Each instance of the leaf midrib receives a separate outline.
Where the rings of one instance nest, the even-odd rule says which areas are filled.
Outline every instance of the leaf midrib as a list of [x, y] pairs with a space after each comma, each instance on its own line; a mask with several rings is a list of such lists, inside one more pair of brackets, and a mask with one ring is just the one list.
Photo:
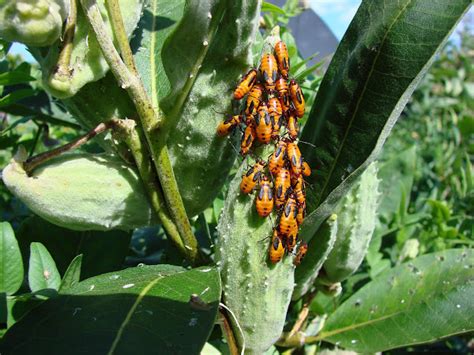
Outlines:
[[[367, 321], [351, 325], [334, 330], [325, 332], [321, 332], [320, 334], [315, 337], [315, 340], [323, 340], [328, 338], [345, 332], [354, 330], [368, 325], [386, 320], [396, 316], [410, 312], [415, 308], [424, 302], [417, 302], [415, 303], [411, 303], [409, 307], [401, 311], [395, 312], [375, 319], [371, 319]], [[470, 283], [469, 281], [465, 283], [452, 288], [447, 293], [440, 292], [436, 297], [450, 294], [466, 284]], [[470, 331], [471, 329], [465, 330]]]
[[342, 141], [338, 149], [338, 151], [329, 171], [328, 176], [324, 184], [317, 202], [318, 207], [319, 206], [329, 182], [332, 178], [335, 167], [345, 145], [348, 135], [351, 130], [354, 120], [358, 113], [360, 105], [367, 89], [376, 65], [383, 48], [386, 40], [393, 27], [400, 17], [406, 10], [408, 6], [412, 4], [413, 0], [409, 0], [405, 5], [399, 12], [393, 21], [389, 26], [382, 39], [381, 44], [378, 48], [376, 55], [372, 64], [368, 75], [361, 93], [358, 99], [347, 129], [344, 134]]
[[134, 303], [128, 312], [124, 320], [121, 324], [117, 332], [117, 334], [113, 341], [110, 349], [108, 352], [109, 355], [113, 354], [117, 347], [122, 337], [123, 332], [126, 327], [131, 319], [136, 309], [142, 300], [145, 296], [155, 284], [166, 276], [159, 276], [142, 289]]

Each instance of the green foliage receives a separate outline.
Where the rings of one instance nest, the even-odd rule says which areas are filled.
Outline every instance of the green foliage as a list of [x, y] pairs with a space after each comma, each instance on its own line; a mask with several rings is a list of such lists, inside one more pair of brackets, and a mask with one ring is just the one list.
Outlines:
[[[385, 3], [367, 1], [363, 2], [337, 50], [323, 80], [302, 135], [302, 140], [315, 144], [316, 148], [307, 145], [302, 148], [302, 153], [310, 165], [318, 167], [319, 173], [311, 177], [312, 193], [308, 195], [308, 215], [303, 226], [302, 235], [306, 238], [310, 238], [356, 179], [379, 152], [393, 125], [403, 109], [411, 94], [428, 68], [437, 49], [470, 4], [469, 0], [461, 0], [453, 2], [419, 0], [415, 1], [406, 1]], [[425, 22], [437, 27], [435, 32], [429, 26], [421, 28], [412, 24], [412, 16], [422, 16]], [[410, 53], [415, 45], [418, 49], [416, 56], [410, 56], [410, 65], [406, 65], [406, 53]], [[375, 22], [371, 16], [375, 13], [380, 14]]]
[[[229, 98], [235, 82], [252, 64], [250, 60], [250, 47], [255, 37], [257, 29], [255, 20], [258, 14], [259, 1], [233, 1], [231, 6], [224, 1], [190, 1], [183, 10], [184, 2], [169, 2], [166, 6], [157, 2], [146, 10], [151, 13], [142, 20], [143, 38], [135, 45], [140, 46], [136, 55], [138, 69], [145, 80], [145, 86], [154, 103], [159, 102], [167, 118], [165, 129], [169, 131], [168, 145], [172, 164], [188, 216], [195, 216], [204, 210], [218, 194], [235, 159], [236, 154], [229, 140], [215, 136], [215, 129], [226, 113], [232, 113]], [[153, 21], [156, 17], [162, 21]]]
[[54, 261], [47, 249], [40, 243], [35, 242], [30, 244], [30, 253], [28, 275], [28, 281], [30, 288], [33, 292], [49, 289], [58, 290], [61, 282], [61, 278]]
[[[17, 233], [17, 237], [24, 260], [27, 260], [29, 249], [29, 245], [34, 242], [40, 242], [50, 251], [60, 273], [65, 275], [71, 264], [78, 254], [83, 255], [81, 275], [85, 278], [121, 269], [129, 250], [131, 233], [118, 230], [104, 232], [98, 231], [75, 231], [57, 226], [46, 221], [36, 216], [31, 216], [22, 222]], [[104, 250], [108, 251], [104, 256]]]
[[[65, 66], [74, 70], [64, 77], [55, 77], [56, 67], [64, 69], [57, 56], [64, 43], [56, 42], [51, 48], [31, 49], [42, 67], [7, 54], [11, 44], [0, 40], [0, 165], [4, 182], [21, 200], [0, 185], [0, 219], [12, 222], [0, 224], [0, 322], [1, 350], [8, 352], [142, 352], [159, 351], [195, 354], [204, 351], [226, 353], [233, 342], [229, 331], [247, 353], [284, 353], [283, 347], [291, 347], [290, 352], [307, 352], [338, 347], [367, 353], [417, 344], [473, 330], [472, 250], [450, 248], [472, 246], [474, 183], [472, 170], [474, 99], [472, 62], [474, 41], [464, 34], [459, 45], [447, 45], [439, 56], [433, 55], [469, 5], [469, 0], [442, 1], [412, 0], [389, 2], [364, 1], [322, 80], [321, 62], [309, 67], [310, 58], [302, 58], [288, 26], [289, 19], [304, 11], [298, 0], [289, 0], [281, 7], [260, 1], [155, 1], [123, 14], [135, 61], [151, 105], [159, 111], [164, 124], [151, 128], [149, 139], [165, 142], [174, 168], [167, 173], [175, 176], [185, 207], [202, 255], [200, 269], [183, 261], [165, 223], [157, 226], [156, 211], [171, 211], [167, 180], [157, 174], [139, 179], [134, 156], [121, 135], [105, 133], [75, 152], [42, 164], [28, 177], [19, 161], [7, 165], [21, 144], [26, 147], [29, 157], [70, 141], [100, 123], [123, 118], [140, 120], [127, 81], [118, 81], [108, 68], [80, 3], [72, 61]], [[248, 159], [235, 163], [238, 130], [228, 138], [217, 137], [214, 130], [225, 114], [237, 113], [238, 104], [231, 102], [231, 91], [241, 75], [257, 62], [277, 23], [291, 59], [291, 75], [300, 83], [306, 97], [307, 111], [299, 123], [304, 127], [300, 146], [313, 171], [307, 190], [310, 213], [299, 236], [310, 243], [306, 258], [295, 270], [292, 254], [276, 265], [270, 264], [267, 254], [275, 219], [257, 217], [254, 193], [247, 197], [238, 192], [241, 175], [257, 156], [266, 160], [269, 151], [257, 149]], [[381, 147], [401, 111], [432, 61], [434, 65], [413, 96], [381, 152]], [[159, 201], [152, 211], [144, 186], [158, 186]], [[148, 142], [142, 139], [144, 163], [151, 163]], [[107, 30], [111, 16], [98, 1]], [[219, 301], [228, 309], [216, 323]], [[370, 163], [380, 152], [377, 177]], [[44, 86], [62, 100], [56, 100], [44, 91]], [[262, 10], [261, 34], [257, 29]]]
[[403, 264], [376, 278], [343, 303], [328, 319], [318, 338], [358, 352], [375, 352], [415, 344], [433, 341], [442, 337], [474, 330], [474, 305], [471, 297], [474, 291], [474, 251], [456, 249], [422, 256], [408, 263]]
[[0, 265], [3, 265], [0, 269], [0, 293], [6, 293], [7, 295], [11, 295], [18, 291], [23, 281], [23, 265], [19, 247], [12, 228], [8, 222], [0, 222]]
[[168, 350], [184, 354], [197, 354], [203, 346], [211, 330], [215, 320], [221, 291], [219, 277], [216, 269], [208, 267], [194, 269], [188, 271], [180, 267], [166, 265], [134, 267], [88, 279], [68, 289], [65, 293], [47, 301], [30, 312], [19, 322], [12, 327], [5, 336], [1, 345], [6, 352], [49, 352], [53, 353], [76, 352], [113, 353], [148, 352], [152, 349]]

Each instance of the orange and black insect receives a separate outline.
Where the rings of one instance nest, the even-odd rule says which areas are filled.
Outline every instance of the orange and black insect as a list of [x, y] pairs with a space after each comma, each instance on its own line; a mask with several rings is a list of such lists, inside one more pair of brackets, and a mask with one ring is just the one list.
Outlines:
[[258, 113], [255, 117], [256, 130], [255, 128], [257, 138], [261, 143], [267, 144], [270, 142], [273, 130], [271, 117], [270, 117], [267, 105], [263, 101], [258, 109]]
[[255, 69], [251, 69], [241, 80], [235, 89], [233, 94], [235, 100], [239, 100], [243, 98], [252, 88], [256, 81], [257, 77], [257, 72]]
[[247, 98], [245, 110], [245, 114], [250, 117], [255, 115], [259, 106], [263, 99], [263, 95], [265, 90], [263, 86], [260, 84], [255, 84], [250, 91], [250, 92]]
[[279, 135], [282, 122], [281, 122], [283, 117], [282, 116], [283, 113], [281, 104], [279, 99], [275, 97], [271, 97], [268, 101], [268, 109], [270, 116], [272, 120], [273, 128], [272, 133], [272, 137], [273, 139], [277, 139]]
[[240, 153], [242, 156], [246, 156], [249, 152], [256, 137], [255, 129], [253, 125], [252, 124], [247, 126], [244, 132], [241, 143], [241, 148]]
[[275, 44], [275, 55], [278, 63], [278, 67], [281, 74], [286, 80], [288, 77], [290, 66], [290, 61], [286, 44], [282, 41], [279, 41], [279, 42]]
[[306, 200], [305, 195], [304, 184], [304, 180], [302, 175], [300, 174], [296, 179], [293, 189], [294, 194], [299, 205], [304, 204]]
[[295, 246], [296, 246], [297, 240], [297, 235], [296, 233], [292, 233], [288, 235], [286, 239], [286, 249], [288, 253], [292, 253]]
[[281, 237], [278, 234], [277, 230], [275, 229], [273, 233], [272, 239], [269, 250], [269, 257], [270, 261], [274, 264], [278, 263], [282, 258], [284, 254], [285, 250]]
[[229, 134], [242, 120], [242, 116], [240, 115], [229, 115], [224, 121], [220, 123], [217, 129], [217, 134], [220, 136], [225, 136]]
[[302, 167], [302, 174], [306, 177], [311, 175], [311, 169], [308, 163], [304, 161], [303, 160]]
[[287, 143], [287, 154], [288, 158], [290, 161], [291, 170], [294, 176], [296, 177], [300, 175], [302, 170], [302, 162], [303, 164], [301, 153], [295, 141], [291, 141]]
[[289, 92], [288, 84], [286, 80], [282, 77], [281, 77], [277, 79], [276, 84], [276, 89], [278, 93], [282, 107], [283, 111], [285, 112], [290, 109], [290, 104], [291, 102]]
[[297, 203], [293, 194], [291, 194], [288, 198], [285, 204], [283, 211], [280, 216], [279, 227], [279, 231], [281, 235], [289, 236], [290, 235], [297, 235], [298, 231], [298, 226], [296, 218], [298, 212]]
[[262, 56], [259, 70], [264, 82], [266, 89], [270, 92], [274, 91], [278, 73], [278, 65], [274, 55], [270, 53], [267, 53]]
[[275, 204], [278, 209], [282, 207], [285, 203], [289, 188], [291, 187], [290, 172], [287, 168], [281, 167], [277, 172], [275, 179]]
[[295, 80], [291, 80], [289, 85], [290, 91], [290, 95], [292, 103], [294, 107], [296, 116], [300, 118], [304, 115], [305, 111], [305, 101], [303, 93], [300, 87]]
[[297, 217], [296, 217], [298, 225], [301, 225], [303, 222], [306, 215], [306, 202], [305, 202], [301, 204], [298, 204], [298, 210]]
[[273, 189], [267, 176], [263, 176], [260, 181], [260, 190], [257, 196], [256, 201], [256, 209], [258, 214], [262, 217], [266, 217], [272, 212], [274, 205]]
[[299, 131], [299, 126], [297, 120], [294, 115], [290, 115], [287, 119], [287, 131], [290, 137], [294, 140], [298, 137]]
[[277, 144], [275, 151], [273, 153], [269, 159], [268, 166], [270, 171], [273, 175], [277, 174], [278, 170], [284, 166], [285, 162], [286, 148], [286, 144], [287, 144], [284, 140], [280, 140]]
[[259, 181], [260, 180], [260, 176], [266, 164], [262, 161], [257, 161], [257, 163], [248, 170], [247, 173], [242, 176], [242, 180], [240, 186], [240, 190], [245, 194], [249, 194], [255, 187]]
[[300, 265], [306, 254], [308, 250], [308, 246], [306, 242], [302, 241], [298, 249], [297, 255], [293, 261], [293, 264], [296, 266]]

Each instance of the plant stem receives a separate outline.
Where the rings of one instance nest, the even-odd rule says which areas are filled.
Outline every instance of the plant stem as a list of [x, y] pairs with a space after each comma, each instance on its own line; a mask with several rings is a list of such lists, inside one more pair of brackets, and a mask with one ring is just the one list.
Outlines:
[[63, 38], [62, 45], [59, 55], [57, 64], [49, 80], [57, 80], [62, 81], [70, 77], [70, 62], [73, 46], [73, 42], [77, 20], [77, 5], [76, 0], [70, 0], [70, 6], [69, 13], [65, 27]]
[[163, 204], [164, 198], [151, 161], [147, 153], [147, 149], [143, 145], [143, 134], [140, 130], [136, 128], [136, 124], [135, 120], [126, 119], [117, 121], [116, 127], [117, 129], [115, 132], [121, 136], [129, 148], [133, 156], [148, 195], [152, 206], [157, 214], [167, 235], [171, 241], [184, 256], [188, 254], [181, 239], [177, 228], [170, 216], [166, 206]]
[[228, 345], [229, 351], [231, 355], [239, 355], [239, 351], [237, 343], [231, 326], [226, 313], [225, 309], [224, 309], [220, 307], [219, 309], [220, 317], [220, 322], [223, 333]]
[[73, 150], [77, 148], [86, 143], [97, 135], [113, 127], [116, 122], [115, 120], [111, 120], [107, 122], [101, 123], [83, 136], [69, 143], [49, 151], [40, 154], [30, 158], [26, 160], [23, 164], [24, 169], [28, 175], [39, 165], [68, 151]]
[[136, 75], [138, 75], [133, 56], [131, 49], [128, 43], [128, 38], [125, 29], [121, 12], [120, 7], [118, 0], [105, 0], [105, 5], [107, 9], [112, 26], [114, 34], [117, 40], [121, 55], [124, 61], [126, 66]]
[[[122, 88], [126, 89], [137, 110], [152, 159], [171, 215], [179, 231], [180, 236], [187, 251], [187, 257], [193, 265], [198, 258], [197, 241], [192, 231], [171, 165], [164, 136], [158, 131], [163, 120], [157, 108], [154, 109], [141, 81], [125, 64], [122, 60], [106, 30], [96, 0], [80, 0], [90, 24], [93, 29], [104, 56], [112, 72]], [[128, 39], [116, 38], [120, 40], [126, 40], [126, 44], [121, 42], [120, 47], [129, 46]]]

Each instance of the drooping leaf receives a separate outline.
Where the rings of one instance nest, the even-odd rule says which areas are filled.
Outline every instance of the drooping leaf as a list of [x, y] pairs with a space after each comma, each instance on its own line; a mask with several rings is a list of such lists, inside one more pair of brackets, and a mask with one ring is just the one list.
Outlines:
[[8, 295], [14, 294], [20, 287], [24, 277], [23, 272], [24, 272], [21, 253], [13, 230], [11, 226], [8, 222], [1, 222], [0, 225], [0, 293], [5, 293]]
[[142, 22], [143, 32], [138, 52], [136, 53], [137, 65], [148, 92], [154, 104], [160, 104], [168, 123], [165, 128], [169, 131], [168, 146], [173, 167], [178, 184], [188, 215], [193, 216], [203, 211], [212, 201], [219, 191], [235, 158], [235, 153], [228, 139], [219, 137], [215, 133], [217, 126], [224, 118], [224, 113], [231, 113], [232, 89], [241, 75], [245, 74], [251, 64], [250, 47], [257, 31], [260, 1], [241, 0], [228, 3], [222, 0], [207, 0], [205, 1], [188, 1], [184, 9], [180, 8], [183, 2], [167, 1], [154, 1], [148, 9], [150, 13], [148, 22]]
[[303, 144], [301, 148], [304, 157], [317, 172], [310, 179], [313, 188], [308, 195], [308, 215], [303, 225], [302, 234], [309, 239], [355, 180], [377, 155], [396, 120], [416, 86], [428, 68], [435, 53], [471, 4], [471, 0], [455, 0], [447, 2], [442, 0], [407, 0], [387, 2], [364, 0], [336, 52], [321, 85], [302, 135], [301, 140], [314, 144], [316, 148]]
[[14, 91], [13, 91], [0, 98], [0, 108], [10, 105], [25, 98], [35, 95], [36, 91], [30, 88], [23, 88], [25, 89], [21, 89]]
[[424, 255], [381, 274], [374, 280], [366, 285], [341, 305], [328, 319], [318, 338], [357, 352], [370, 353], [437, 340], [441, 338], [474, 330], [474, 250], [455, 249]]
[[[33, 242], [41, 242], [50, 251], [61, 274], [65, 274], [69, 266], [78, 254], [83, 254], [81, 275], [83, 279], [100, 274], [122, 269], [125, 258], [128, 253], [131, 236], [131, 232], [115, 230], [103, 232], [101, 231], [75, 231], [54, 225], [37, 216], [32, 216], [24, 221], [19, 228], [17, 235], [21, 250], [26, 260], [29, 246]], [[106, 250], [106, 257], [103, 255]]]
[[34, 118], [39, 121], [56, 125], [73, 128], [80, 131], [81, 127], [77, 124], [60, 118], [45, 114], [39, 111], [34, 110], [28, 107], [18, 104], [12, 104], [1, 108], [2, 111], [16, 116], [26, 116], [19, 119], [10, 125], [1, 132], [1, 135], [9, 131], [14, 128], [18, 124], [26, 122], [31, 119]]
[[8, 85], [12, 85], [30, 82], [36, 80], [29, 73], [25, 72], [22, 70], [12, 70], [14, 71], [9, 71], [4, 73], [0, 73], [0, 85], [4, 86]]
[[59, 290], [61, 292], [63, 292], [70, 289], [74, 286], [80, 281], [82, 261], [82, 254], [76, 256], [71, 262], [63, 276]]
[[218, 271], [210, 267], [206, 267], [190, 270], [168, 265], [158, 265], [133, 268], [114, 273], [104, 274], [84, 281], [69, 289], [67, 293], [50, 300], [29, 312], [22, 320], [9, 329], [4, 338], [2, 348], [8, 353], [66, 353], [70, 354], [93, 353], [147, 353], [152, 349], [161, 353], [198, 354], [210, 333], [216, 317], [220, 296], [220, 285]]
[[61, 282], [61, 278], [54, 261], [47, 249], [41, 243], [35, 242], [30, 244], [30, 252], [28, 276], [28, 281], [30, 289], [34, 292], [46, 289], [58, 290]]

